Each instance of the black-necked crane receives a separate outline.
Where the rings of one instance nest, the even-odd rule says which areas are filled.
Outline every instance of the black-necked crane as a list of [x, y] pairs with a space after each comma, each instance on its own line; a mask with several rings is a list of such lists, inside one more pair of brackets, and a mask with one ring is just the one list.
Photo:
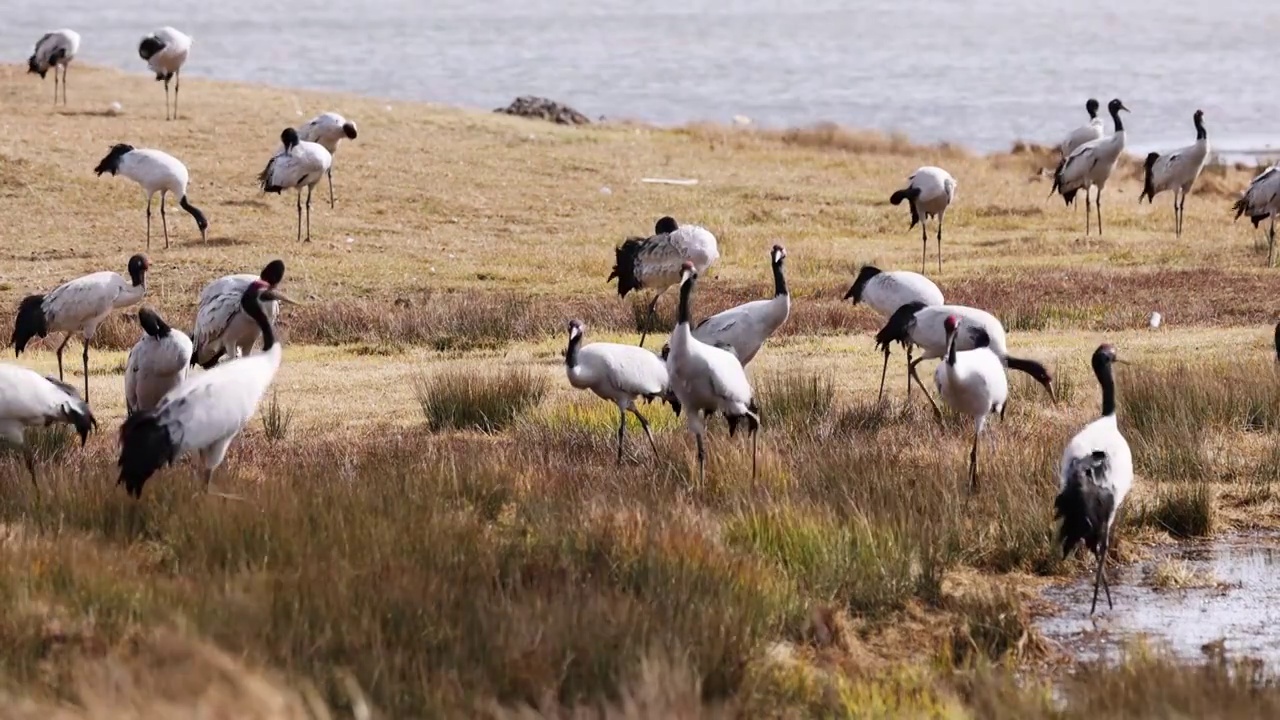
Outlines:
[[257, 178], [263, 192], [280, 194], [283, 190], [292, 188], [297, 190], [297, 212], [298, 228], [297, 239], [302, 242], [302, 188], [307, 188], [306, 207], [306, 242], [311, 242], [310, 223], [311, 198], [314, 187], [328, 172], [332, 163], [332, 155], [321, 144], [301, 140], [297, 131], [287, 127], [280, 135], [284, 150], [272, 157]]
[[128, 352], [124, 379], [125, 387], [126, 410], [129, 415], [154, 408], [166, 394], [185, 380], [192, 353], [192, 342], [184, 332], [169, 326], [159, 314], [149, 307], [139, 308], [138, 319], [144, 334]]
[[988, 417], [993, 413], [1002, 415], [1008, 396], [1008, 381], [1005, 368], [1000, 356], [991, 350], [985, 330], [978, 328], [973, 333], [974, 349], [958, 351], [956, 346], [959, 328], [964, 321], [957, 315], [948, 315], [944, 322], [947, 347], [943, 360], [934, 371], [935, 385], [944, 402], [953, 409], [973, 419], [975, 425], [969, 465], [970, 492], [976, 492], [978, 487], [978, 472], [977, 453], [979, 441]]
[[74, 387], [53, 379], [21, 366], [0, 362], [0, 439], [22, 452], [33, 484], [36, 483], [35, 459], [32, 450], [25, 442], [24, 431], [27, 427], [37, 427], [60, 423], [71, 424], [80, 436], [82, 447], [90, 431], [97, 425], [87, 403], [80, 398]]
[[1071, 206], [1077, 192], [1082, 189], [1086, 191], [1086, 236], [1090, 231], [1090, 215], [1092, 206], [1090, 188], [1097, 187], [1097, 199], [1098, 231], [1102, 234], [1101, 194], [1125, 146], [1126, 138], [1123, 123], [1119, 115], [1120, 111], [1130, 112], [1119, 98], [1110, 101], [1108, 107], [1115, 129], [1112, 135], [1085, 143], [1076, 148], [1070, 155], [1062, 160], [1055, 171], [1054, 182], [1050, 195], [1056, 192], [1061, 194], [1066, 204]]
[[195, 453], [198, 470], [207, 492], [211, 493], [212, 475], [224, 460], [229, 445], [253, 416], [261, 399], [272, 382], [282, 360], [282, 349], [262, 308], [262, 301], [287, 299], [282, 293], [258, 279], [246, 289], [241, 300], [244, 312], [257, 322], [263, 337], [263, 352], [240, 358], [189, 378], [167, 394], [154, 409], [137, 412], [126, 419], [120, 430], [119, 481], [133, 498], [140, 498], [144, 484], [156, 471], [190, 453]]
[[591, 391], [599, 397], [617, 404], [620, 416], [617, 444], [617, 462], [621, 464], [627, 412], [631, 412], [639, 420], [656, 458], [658, 454], [648, 421], [640, 412], [635, 403], [636, 398], [668, 400], [679, 413], [679, 403], [672, 398], [667, 367], [663, 360], [652, 352], [641, 347], [612, 343], [598, 342], [582, 346], [585, 327], [580, 321], [574, 320], [569, 323], [569, 337], [565, 355], [566, 374], [571, 387]]
[[[335, 155], [339, 144], [342, 139], [357, 139], [358, 131], [356, 124], [337, 113], [331, 112], [324, 112], [296, 129], [301, 140], [319, 144], [329, 151], [331, 156]], [[331, 210], [335, 205], [334, 197], [331, 164], [326, 174], [328, 182]]]
[[160, 211], [165, 239], [165, 247], [169, 248], [169, 237], [167, 229], [166, 198], [170, 194], [178, 198], [178, 205], [195, 220], [203, 241], [207, 240], [208, 221], [203, 212], [189, 202], [187, 195], [189, 176], [186, 166], [172, 155], [156, 149], [139, 149], [127, 144], [116, 144], [96, 167], [94, 171], [99, 177], [103, 174], [121, 175], [137, 183], [142, 189], [147, 200], [146, 215], [146, 228], [147, 248], [150, 249], [152, 202], [156, 193], [160, 194]]
[[1268, 266], [1275, 265], [1275, 216], [1280, 213], [1280, 164], [1274, 164], [1259, 174], [1252, 180], [1240, 199], [1234, 203], [1233, 208], [1236, 212], [1236, 220], [1242, 215], [1248, 215], [1255, 229], [1264, 220], [1270, 218]]
[[[277, 259], [268, 263], [259, 275], [245, 274], [226, 275], [211, 282], [203, 288], [199, 296], [197, 314], [193, 332], [194, 350], [191, 356], [191, 363], [209, 370], [225, 356], [232, 359], [249, 354], [261, 334], [258, 323], [242, 309], [242, 296], [251, 283], [260, 279], [274, 289], [284, 280], [285, 266], [282, 260]], [[274, 324], [278, 314], [278, 301], [265, 300], [261, 304], [268, 321]]]
[[[139, 47], [139, 55], [147, 63], [150, 70], [155, 73], [156, 81], [163, 81], [166, 94], [166, 120], [178, 118], [178, 95], [180, 87], [180, 72], [188, 58], [192, 42], [191, 37], [171, 27], [165, 26], [142, 38]], [[170, 116], [169, 99], [170, 81], [174, 82], [172, 108], [172, 116]]]
[[1103, 121], [1098, 117], [1099, 103], [1095, 98], [1089, 98], [1086, 103], [1085, 108], [1090, 118], [1089, 123], [1076, 128], [1066, 135], [1059, 145], [1062, 160], [1069, 157], [1077, 148], [1086, 143], [1102, 138], [1104, 134]]
[[677, 322], [668, 342], [669, 350], [666, 361], [672, 389], [685, 415], [687, 425], [696, 438], [699, 481], [705, 485], [705, 455], [704, 438], [707, 416], [718, 411], [726, 417], [731, 438], [735, 433], [738, 425], [745, 420], [752, 442], [752, 460], [753, 480], [756, 473], [756, 438], [760, 423], [759, 412], [752, 389], [742, 365], [732, 352], [698, 341], [690, 328], [691, 296], [698, 276], [692, 261], [682, 263]]
[[791, 304], [783, 267], [787, 251], [780, 245], [774, 245], [770, 252], [770, 260], [774, 283], [774, 294], [773, 298], [751, 301], [731, 308], [704, 319], [693, 328], [693, 337], [706, 344], [730, 350], [740, 361], [744, 367], [753, 359], [765, 342], [788, 320]]
[[17, 312], [11, 342], [18, 357], [33, 337], [45, 338], [50, 333], [64, 333], [65, 337], [56, 350], [60, 381], [64, 380], [62, 354], [73, 335], [79, 334], [83, 339], [84, 400], [89, 400], [89, 375], [88, 366], [89, 348], [97, 329], [113, 310], [138, 304], [146, 294], [146, 274], [151, 264], [145, 255], [136, 254], [127, 263], [128, 279], [113, 271], [97, 272], [68, 281], [47, 294], [26, 296], [21, 302]]
[[[1001, 360], [1004, 366], [1027, 374], [1044, 387], [1052, 399], [1056, 400], [1051, 374], [1040, 362], [1008, 355], [1005, 331], [1000, 321], [989, 313], [972, 307], [956, 305], [925, 306], [918, 303], [908, 303], [897, 310], [875, 337], [877, 348], [886, 351], [886, 370], [887, 366], [887, 346], [893, 342], [901, 343], [908, 350], [908, 398], [912, 379], [918, 384], [936, 413], [940, 415], [940, 411], [917, 374], [916, 366], [925, 360], [943, 357], [949, 350], [946, 319], [954, 315], [962, 321], [954, 339], [954, 346], [958, 351], [971, 350], [983, 343]], [[910, 360], [913, 346], [923, 350], [921, 357]]]
[[625, 297], [631, 290], [652, 289], [656, 291], [648, 309], [639, 344], [643, 346], [649, 324], [655, 316], [658, 299], [670, 287], [680, 282], [682, 264], [688, 260], [698, 273], [705, 272], [719, 257], [717, 238], [704, 227], [693, 225], [680, 225], [671, 216], [664, 216], [655, 223], [655, 234], [646, 238], [634, 237], [627, 238], [622, 245], [615, 248], [615, 263], [606, 283], [617, 277], [619, 297]]
[[1274, 331], [1274, 343], [1277, 362], [1280, 362], [1280, 322], [1278, 322]]
[[[922, 306], [943, 305], [944, 297], [938, 286], [922, 274], [909, 271], [883, 271], [874, 266], [864, 265], [860, 269], [857, 277], [844, 298], [856, 304], [863, 301], [887, 321], [901, 307], [909, 303], [918, 303]], [[884, 383], [889, 355], [889, 345], [883, 347], [884, 365], [878, 397], [878, 401], [883, 401]], [[911, 347], [908, 345], [908, 365], [911, 360]]]
[[58, 68], [62, 68], [61, 84], [63, 105], [67, 104], [66, 94], [67, 74], [69, 65], [76, 55], [80, 45], [80, 36], [76, 31], [64, 28], [44, 34], [36, 43], [28, 60], [28, 72], [38, 74], [42, 80], [51, 69], [54, 75], [54, 104], [57, 105], [59, 81]]
[[1060, 491], [1055, 500], [1055, 518], [1062, 520], [1058, 533], [1058, 540], [1065, 559], [1082, 541], [1094, 554], [1097, 564], [1091, 614], [1096, 610], [1099, 584], [1105, 589], [1109, 608], [1113, 606], [1105, 572], [1105, 560], [1116, 516], [1133, 482], [1133, 468], [1130, 447], [1117, 426], [1113, 363], [1119, 362], [1113, 345], [1103, 344], [1093, 352], [1091, 364], [1102, 391], [1102, 414], [1074, 436], [1065, 448], [1059, 470]]
[[1156, 195], [1167, 190], [1174, 191], [1175, 235], [1180, 236], [1183, 224], [1186, 197], [1200, 175], [1208, 159], [1210, 148], [1203, 120], [1204, 112], [1198, 109], [1193, 115], [1193, 122], [1196, 132], [1196, 143], [1164, 155], [1154, 152], [1149, 153], [1144, 162], [1144, 188], [1139, 197], [1139, 203], [1145, 197], [1151, 204]]
[[908, 179], [908, 187], [895, 191], [890, 198], [890, 203], [896, 206], [906, 199], [911, 213], [911, 223], [909, 230], [919, 223], [922, 229], [922, 275], [925, 271], [928, 241], [926, 222], [929, 217], [935, 217], [937, 224], [936, 240], [937, 248], [938, 272], [942, 272], [942, 254], [941, 245], [944, 216], [956, 193], [956, 181], [948, 172], [938, 167], [924, 166], [916, 170]]

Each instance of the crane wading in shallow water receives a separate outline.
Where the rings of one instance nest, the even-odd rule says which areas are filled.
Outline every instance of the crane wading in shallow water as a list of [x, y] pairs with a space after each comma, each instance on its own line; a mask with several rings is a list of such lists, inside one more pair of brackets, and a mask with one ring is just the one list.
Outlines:
[[1094, 554], [1097, 562], [1091, 616], [1096, 610], [1099, 585], [1105, 589], [1109, 608], [1113, 606], [1105, 571], [1105, 560], [1116, 516], [1133, 482], [1133, 468], [1130, 447], [1117, 427], [1113, 364], [1120, 361], [1113, 346], [1105, 343], [1096, 349], [1090, 361], [1102, 391], [1102, 412], [1100, 417], [1087, 425], [1071, 439], [1064, 450], [1059, 470], [1060, 491], [1055, 500], [1055, 518], [1061, 520], [1057, 539], [1065, 559], [1082, 541]]
[[128, 279], [110, 271], [97, 272], [66, 282], [45, 295], [29, 295], [22, 300], [16, 315], [11, 342], [15, 350], [15, 356], [20, 356], [32, 338], [46, 338], [50, 332], [64, 333], [65, 337], [56, 352], [59, 370], [59, 381], [64, 381], [62, 353], [73, 335], [81, 334], [83, 341], [84, 400], [89, 401], [88, 368], [89, 347], [99, 325], [116, 309], [127, 307], [141, 302], [146, 292], [146, 274], [151, 264], [145, 255], [138, 254], [131, 257], [128, 263]]
[[696, 225], [679, 225], [671, 216], [664, 216], [655, 223], [655, 235], [646, 238], [634, 237], [627, 238], [622, 245], [615, 248], [615, 264], [606, 282], [617, 278], [619, 296], [625, 298], [629, 291], [652, 288], [656, 291], [640, 328], [641, 334], [639, 345], [643, 346], [650, 325], [655, 317], [657, 301], [667, 289], [680, 282], [682, 263], [689, 261], [698, 273], [705, 272], [719, 257], [717, 239], [707, 229]]

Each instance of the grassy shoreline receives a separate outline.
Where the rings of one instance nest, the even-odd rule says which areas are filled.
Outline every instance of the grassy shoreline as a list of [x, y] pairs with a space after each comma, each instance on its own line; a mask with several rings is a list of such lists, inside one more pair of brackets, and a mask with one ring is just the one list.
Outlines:
[[[184, 120], [164, 122], [160, 87], [146, 78], [80, 65], [69, 111], [53, 110], [36, 79], [12, 65], [0, 69], [1, 304], [91, 270], [118, 269], [142, 244], [144, 200], [124, 179], [93, 177], [92, 168], [114, 141], [163, 148], [192, 170], [191, 200], [211, 217], [210, 243], [202, 245], [188, 217], [174, 212], [172, 248], [153, 243], [149, 299], [175, 326], [189, 328], [199, 287], [212, 278], [285, 258], [287, 291], [308, 304], [283, 311], [284, 362], [269, 404], [238, 441], [216, 483], [249, 499], [242, 505], [199, 497], [186, 464], [160, 473], [136, 504], [114, 485], [114, 431], [123, 415], [121, 361], [138, 332], [129, 312], [105, 325], [90, 361], [94, 408], [103, 426], [83, 451], [43, 434], [42, 492], [35, 494], [14, 457], [0, 457], [11, 487], [0, 499], [1, 684], [16, 717], [52, 717], [56, 701], [66, 717], [114, 717], [122, 706], [216, 708], [238, 717], [300, 717], [320, 706], [356, 718], [365, 702], [386, 717], [565, 717], [1098, 717], [1218, 710], [1263, 713], [1280, 701], [1268, 678], [1241, 675], [1229, 659], [1202, 669], [1139, 653], [1093, 688], [1071, 680], [1075, 664], [1034, 633], [1040, 587], [1085, 571], [1086, 562], [1052, 557], [1053, 465], [1065, 439], [1098, 410], [1087, 354], [1105, 338], [1138, 365], [1120, 375], [1121, 413], [1140, 471], [1116, 560], [1128, 563], [1153, 542], [1275, 525], [1273, 482], [1280, 381], [1272, 371], [1270, 278], [1247, 224], [1230, 222], [1230, 191], [1248, 182], [1248, 170], [1218, 168], [1188, 202], [1186, 236], [1173, 241], [1169, 208], [1138, 206], [1135, 165], [1108, 189], [1108, 236], [1079, 236], [1083, 214], [1045, 200], [1044, 158], [1031, 151], [983, 156], [830, 127], [767, 132], [701, 125], [665, 130], [621, 122], [571, 129], [489, 113], [191, 78], [183, 87]], [[713, 430], [707, 487], [691, 486], [692, 449], [677, 418], [653, 409], [660, 459], [635, 443], [621, 469], [613, 467], [613, 409], [566, 386], [560, 353], [569, 316], [587, 320], [589, 341], [632, 341], [639, 297], [620, 300], [606, 278], [616, 243], [667, 213], [714, 229], [724, 256], [696, 297], [699, 316], [767, 292], [767, 248], [785, 243], [794, 315], [749, 370], [765, 408], [760, 481], [750, 484], [743, 444]], [[951, 300], [992, 309], [1009, 327], [1011, 345], [1049, 365], [1063, 390], [1060, 405], [1015, 378], [1010, 414], [980, 449], [992, 467], [978, 508], [962, 493], [969, 428], [955, 417], [938, 427], [919, 406], [902, 410], [902, 353], [895, 352], [886, 408], [873, 405], [881, 365], [868, 334], [879, 324], [869, 310], [840, 302], [860, 262], [918, 269], [919, 237], [886, 198], [916, 166], [937, 161], [959, 178], [960, 200], [948, 223], [941, 287]], [[252, 184], [283, 128], [330, 109], [360, 123], [360, 138], [342, 145], [334, 163], [338, 207], [313, 206], [313, 244], [295, 243], [293, 198], [263, 197]], [[497, 427], [482, 433], [446, 410], [475, 393], [465, 382], [488, 383]], [[700, 178], [694, 188], [642, 185], [651, 175]], [[50, 372], [54, 356], [44, 346], [19, 362]], [[1166, 316], [1160, 331], [1144, 328], [1151, 309]], [[432, 395], [433, 420], [420, 407], [422, 387]], [[97, 114], [118, 100], [122, 116]]]

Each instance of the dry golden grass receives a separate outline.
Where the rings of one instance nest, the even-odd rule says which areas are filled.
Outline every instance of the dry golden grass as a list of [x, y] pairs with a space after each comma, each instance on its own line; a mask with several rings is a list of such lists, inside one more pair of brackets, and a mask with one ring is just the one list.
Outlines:
[[[41, 434], [45, 489], [38, 498], [21, 482], [0, 503], [0, 595], [11, 609], [0, 625], [4, 681], [36, 715], [65, 700], [67, 717], [107, 717], [134, 695], [176, 704], [136, 714], [159, 718], [244, 703], [231, 717], [301, 717], [327, 706], [358, 717], [355, 686], [386, 716], [684, 717], [869, 714], [932, 717], [1064, 717], [1001, 670], [1048, 651], [1029, 628], [1024, 601], [1053, 576], [1084, 571], [1083, 562], [1058, 563], [1049, 543], [1054, 462], [1065, 439], [1098, 411], [1088, 352], [1107, 339], [1139, 366], [1121, 375], [1122, 415], [1136, 446], [1140, 476], [1125, 534], [1195, 534], [1274, 524], [1270, 489], [1279, 453], [1267, 405], [1280, 394], [1270, 370], [1270, 275], [1247, 224], [1230, 222], [1230, 189], [1248, 183], [1247, 170], [1217, 167], [1191, 202], [1185, 238], [1173, 240], [1167, 205], [1137, 206], [1140, 180], [1129, 163], [1106, 193], [1107, 236], [1082, 238], [1083, 214], [1047, 200], [1049, 156], [1030, 148], [988, 158], [825, 125], [780, 132], [697, 126], [667, 131], [626, 124], [572, 128], [416, 104], [189, 79], [182, 121], [164, 122], [161, 89], [150, 78], [79, 66], [70, 110], [49, 108], [45, 87], [15, 65], [0, 69], [0, 227], [4, 235], [0, 298], [5, 306], [85, 272], [118, 268], [143, 245], [144, 199], [126, 179], [93, 177], [92, 169], [113, 142], [164, 148], [189, 165], [191, 201], [210, 215], [210, 243], [202, 244], [188, 215], [171, 212], [172, 248], [153, 243], [149, 299], [175, 326], [190, 328], [199, 287], [223, 273], [254, 271], [276, 256], [287, 262], [286, 289], [307, 305], [284, 310], [285, 361], [264, 414], [235, 445], [217, 482], [250, 498], [243, 506], [197, 497], [186, 465], [159, 474], [138, 505], [114, 488], [114, 430], [123, 415], [121, 364], [138, 331], [127, 312], [105, 325], [90, 363], [93, 406], [103, 427], [84, 452]], [[653, 464], [635, 427], [626, 464], [612, 466], [615, 410], [563, 382], [564, 322], [585, 319], [592, 339], [634, 342], [635, 303], [605, 284], [615, 244], [666, 214], [712, 228], [723, 256], [698, 291], [698, 315], [766, 293], [768, 247], [786, 243], [794, 316], [749, 369], [765, 401], [760, 480], [750, 484], [746, 446], [713, 431], [707, 488], [690, 486], [691, 446], [667, 409], [650, 409], [662, 459]], [[952, 416], [939, 428], [918, 407], [902, 411], [903, 355], [895, 351], [887, 408], [872, 405], [881, 365], [867, 332], [880, 324], [869, 310], [840, 303], [859, 263], [918, 269], [919, 236], [886, 198], [917, 165], [941, 163], [959, 179], [959, 202], [949, 215], [941, 286], [952, 301], [990, 308], [1005, 320], [1013, 348], [1047, 362], [1063, 391], [1059, 406], [1016, 377], [1008, 417], [983, 441], [984, 495], [975, 508], [963, 493], [969, 426]], [[284, 128], [330, 109], [359, 122], [360, 138], [343, 143], [335, 159], [336, 210], [315, 198], [312, 244], [295, 243], [293, 197], [262, 196], [253, 182]], [[1078, 708], [1141, 708], [1158, 673], [1189, 673], [1188, 713], [1206, 696], [1232, 707], [1271, 708], [1273, 687], [1140, 660], [1112, 702], [1071, 686]], [[435, 409], [432, 433], [414, 386], [449, 402], [479, 391], [463, 382], [481, 369], [496, 379], [483, 398], [504, 420], [483, 435]], [[248, 677], [168, 700], [148, 683], [175, 647], [187, 648], [174, 674]], [[131, 681], [129, 695], [107, 695], [87, 678], [104, 664]], [[236, 658], [188, 641], [147, 640], [177, 624]], [[53, 353], [39, 347], [20, 362], [51, 372]], [[639, 183], [649, 176], [698, 178], [691, 188]], [[1184, 442], [1194, 420], [1213, 430], [1201, 443]], [[21, 464], [5, 455], [0, 470], [21, 480]], [[239, 662], [288, 674], [261, 680]], [[1167, 318], [1158, 332], [1144, 328], [1151, 309]]]

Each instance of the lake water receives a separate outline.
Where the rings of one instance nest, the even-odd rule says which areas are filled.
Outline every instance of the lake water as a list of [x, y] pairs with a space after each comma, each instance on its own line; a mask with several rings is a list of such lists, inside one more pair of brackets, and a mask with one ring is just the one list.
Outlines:
[[245, 0], [152, 2], [145, 0], [67, 0], [56, 3], [19, 3], [7, 10], [0, 37], [4, 60], [22, 62], [42, 32], [67, 25], [83, 35], [83, 60], [143, 72], [136, 48], [143, 33], [169, 23], [196, 38], [187, 72], [211, 77], [344, 91], [491, 109], [521, 94], [540, 94], [569, 103], [590, 116], [628, 117], [666, 124], [746, 116], [765, 126], [788, 126], [828, 120], [851, 126], [904, 132], [917, 141], [949, 140], [982, 151], [1007, 149], [1014, 139], [1053, 140], [1084, 121], [1083, 100], [1120, 96], [1134, 112], [1128, 119], [1130, 150], [1182, 146], [1194, 139], [1190, 118], [1196, 108], [1204, 108], [1212, 142], [1222, 151], [1267, 153], [1280, 144], [1273, 35], [1280, 29], [1280, 6], [1249, 0], [1075, 0], [1070, 3], [1012, 0], [904, 4], [896, 0], [445, 0], [375, 0], [362, 4], [336, 0], [278, 3]]

